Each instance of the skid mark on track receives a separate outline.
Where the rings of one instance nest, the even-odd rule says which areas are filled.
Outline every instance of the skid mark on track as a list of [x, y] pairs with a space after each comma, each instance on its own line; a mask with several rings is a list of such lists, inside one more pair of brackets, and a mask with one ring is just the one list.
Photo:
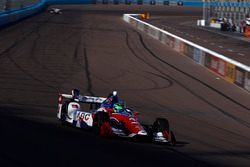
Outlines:
[[35, 54], [35, 49], [37, 46], [39, 39], [40, 41], [41, 36], [40, 31], [39, 33], [41, 26], [37, 26], [35, 31], [34, 32], [37, 36], [33, 43], [32, 44], [31, 50], [30, 53], [30, 59], [34, 61], [33, 62], [40, 66], [43, 70], [47, 71], [48, 73], [52, 75], [56, 78], [64, 79], [63, 78], [63, 77], [56, 73], [52, 70], [51, 70], [46, 66], [40, 62], [37, 58]]
[[44, 24], [48, 23], [54, 16], [51, 16], [43, 22], [40, 23], [34, 28], [27, 33], [23, 35], [20, 39], [18, 39], [10, 46], [1, 52], [0, 53], [0, 58], [4, 56], [3, 55], [7, 54], [8, 53], [17, 46], [25, 40], [40, 27]]
[[[249, 111], [250, 111], [250, 109], [246, 106], [240, 103], [228, 96], [216, 89], [202, 81], [187, 73], [181, 70], [175, 66], [163, 60], [158, 57], [148, 48], [143, 39], [141, 34], [137, 31], [136, 32], [143, 47], [157, 60], [165, 64], [179, 72], [198, 82], [211, 90], [222, 96], [230, 101], [235, 104]], [[250, 128], [250, 123], [234, 116], [232, 114], [228, 113], [222, 109], [210, 102], [208, 100], [191, 90], [183, 84], [172, 77], [164, 73], [159, 71], [158, 69], [147, 62], [141, 58], [138, 58], [148, 65], [158, 71], [162, 74], [174, 81], [179, 85], [192, 94], [201, 100], [217, 110], [228, 117], [241, 124], [249, 128]], [[137, 53], [133, 54], [136, 55], [136, 54]], [[131, 51], [131, 46], [130, 49]]]
[[[136, 57], [143, 62], [149, 66], [153, 69], [164, 75], [165, 75], [164, 73], [157, 68], [146, 61], [137, 54], [132, 47], [129, 42], [129, 37], [128, 32], [125, 31], [126, 38], [126, 42], [127, 46], [134, 56]], [[173, 85], [173, 81], [167, 77], [164, 78], [164, 79], [169, 82], [169, 87]], [[158, 77], [160, 76], [159, 74]]]
[[[163, 73], [160, 70], [153, 68], [162, 74], [165, 75], [161, 78], [166, 78], [167, 80], [171, 79], [172, 80], [189, 92], [212, 107], [216, 109], [230, 118], [246, 127], [250, 127], [248, 122], [247, 122], [236, 117], [226, 112], [215, 105], [211, 103], [191, 90], [181, 83], [172, 77], [168, 75]], [[242, 139], [249, 140], [249, 138], [236, 133], [231, 131], [227, 129], [222, 128], [209, 123], [203, 121], [195, 118], [191, 116], [187, 115], [186, 116], [198, 121], [204, 124], [204, 123], [219, 130], [224, 131], [230, 134], [235, 135], [242, 138]], [[197, 162], [202, 163], [199, 159], [197, 159], [185, 154], [171, 148], [169, 149], [187, 158]], [[236, 155], [235, 153], [229, 150], [225, 150], [225, 154], [226, 153], [229, 155]], [[147, 62], [145, 62], [142, 58], [138, 57], [138, 59], [142, 60], [143, 62], [151, 67], [153, 65], [151, 65]], [[248, 156], [244, 156], [241, 158], [248, 159], [250, 158]], [[214, 147], [216, 146], [209, 144], [211, 143], [204, 143]], [[128, 42], [128, 47], [131, 47], [129, 43]], [[147, 47], [144, 42], [145, 41], [142, 41], [146, 47]], [[132, 48], [131, 52], [134, 52], [132, 47], [131, 50]], [[205, 163], [204, 165], [209, 165]], [[203, 141], [198, 141], [201, 142]], [[151, 50], [150, 52], [152, 52]], [[161, 76], [160, 74], [159, 76]], [[136, 54], [135, 55], [136, 57]]]
[[89, 94], [90, 92], [90, 95], [94, 96], [94, 94], [92, 90], [92, 85], [91, 74], [89, 68], [89, 62], [87, 53], [87, 49], [85, 47], [84, 49], [84, 57], [85, 71], [87, 79], [87, 90]]
[[[126, 33], [126, 40], [129, 48], [133, 54], [134, 55], [143, 62], [162, 74], [168, 78], [174, 81], [179, 85], [189, 92], [193, 95], [195, 96], [212, 107], [219, 111], [223, 114], [227, 116], [237, 122], [249, 128], [250, 128], [250, 123], [234, 116], [230, 114], [225, 111], [207, 100], [203, 97], [199, 95], [172, 77], [164, 73], [143, 59], [138, 56], [130, 45], [128, 39], [128, 33]], [[135, 31], [138, 35], [141, 43], [142, 45], [154, 58], [167, 65], [179, 72], [189, 77], [205, 86], [215, 92], [234, 103], [235, 104], [249, 111], [250, 109], [242, 104], [227, 96], [218, 90], [200, 80], [189, 74], [179, 69], [175, 66], [161, 59], [154, 54], [146, 45], [143, 40], [142, 36], [139, 32]]]
[[57, 88], [53, 85], [48, 84], [42, 80], [36, 77], [29, 73], [24, 69], [10, 56], [8, 56], [8, 59], [21, 71], [29, 77], [34, 80], [37, 81], [43, 85], [55, 90], [57, 90]]
[[241, 107], [249, 111], [250, 111], [250, 108], [249, 108], [246, 106], [242, 104], [237, 101], [226, 95], [220, 91], [216, 89], [204, 82], [185, 72], [181, 70], [175, 66], [161, 59], [154, 54], [146, 45], [143, 40], [142, 36], [138, 31], [137, 33], [139, 37], [140, 41], [145, 49], [155, 58], [161, 62], [169, 66], [179, 72], [183, 74], [200, 83], [210, 89], [227, 99]]

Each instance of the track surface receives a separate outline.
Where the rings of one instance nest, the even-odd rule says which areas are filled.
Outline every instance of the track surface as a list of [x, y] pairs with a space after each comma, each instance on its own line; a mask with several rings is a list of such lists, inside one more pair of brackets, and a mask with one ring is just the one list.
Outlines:
[[[158, 27], [164, 28], [165, 30], [181, 37], [188, 40], [219, 53], [248, 66], [250, 66], [250, 55], [249, 40], [245, 39], [246, 41], [242, 40], [243, 36], [236, 33], [230, 32], [221, 32], [215, 29], [211, 28], [207, 28], [197, 27], [196, 25], [197, 20], [201, 18], [202, 14], [195, 16], [182, 16], [184, 17], [169, 15], [162, 14], [158, 14], [151, 17], [149, 21], [152, 24]], [[241, 39], [236, 38], [242, 38]]]
[[[222, 80], [215, 79], [217, 76], [154, 40], [144, 34], [140, 33], [121, 20], [122, 13], [132, 13], [142, 11], [147, 11], [169, 15], [188, 16], [196, 16], [201, 13], [201, 9], [195, 8], [133, 6], [129, 7], [119, 6], [61, 6], [64, 10], [62, 15], [52, 15], [47, 12], [42, 13], [4, 29], [0, 30], [0, 94], [0, 131], [1, 137], [0, 148], [0, 166], [18, 166], [22, 167], [31, 166], [84, 166], [88, 165], [97, 166], [221, 166], [249, 166], [250, 162], [250, 127], [249, 94], [241, 89]], [[57, 102], [57, 94], [61, 92], [66, 93], [77, 86], [82, 92], [92, 95], [105, 96], [113, 90], [117, 90], [122, 98], [127, 100], [127, 104], [141, 112], [140, 119], [147, 123], [152, 123], [155, 117], [165, 117], [169, 119], [179, 141], [177, 147], [173, 147], [122, 140], [115, 140], [103, 139], [88, 132], [68, 127], [62, 127], [56, 118]]]

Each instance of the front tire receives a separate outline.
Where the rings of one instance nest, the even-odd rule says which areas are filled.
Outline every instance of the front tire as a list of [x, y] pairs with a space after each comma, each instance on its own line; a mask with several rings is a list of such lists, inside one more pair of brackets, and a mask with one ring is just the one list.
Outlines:
[[155, 122], [153, 124], [152, 128], [154, 136], [155, 137], [154, 140], [160, 142], [167, 142], [172, 144], [173, 145], [177, 144], [176, 143], [176, 139], [173, 132], [171, 131], [170, 130], [169, 125], [169, 121], [167, 119], [163, 118], [157, 118]]
[[108, 113], [102, 112], [100, 112], [96, 114], [93, 121], [93, 127], [94, 133], [103, 137], [111, 137], [113, 135], [112, 130], [110, 125], [110, 121]]
[[153, 123], [153, 127], [152, 127], [154, 132], [162, 132], [167, 131], [168, 135], [169, 133], [169, 121], [167, 119], [163, 118], [157, 118], [155, 122]]

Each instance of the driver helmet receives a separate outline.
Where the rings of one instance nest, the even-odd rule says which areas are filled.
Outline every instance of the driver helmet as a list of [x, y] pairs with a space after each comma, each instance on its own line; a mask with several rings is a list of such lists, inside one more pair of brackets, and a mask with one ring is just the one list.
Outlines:
[[78, 99], [80, 95], [80, 90], [78, 89], [73, 89], [72, 92], [72, 98], [74, 99]]
[[113, 109], [115, 113], [116, 111], [116, 113], [122, 110], [123, 108], [121, 104], [117, 103], [113, 105]]

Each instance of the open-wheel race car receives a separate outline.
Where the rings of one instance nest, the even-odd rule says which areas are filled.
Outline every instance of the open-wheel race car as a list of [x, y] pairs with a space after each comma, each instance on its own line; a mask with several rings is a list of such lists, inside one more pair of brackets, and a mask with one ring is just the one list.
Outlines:
[[91, 129], [96, 133], [102, 136], [109, 137], [116, 137], [139, 138], [144, 138], [154, 142], [168, 143], [174, 145], [176, 144], [176, 140], [173, 132], [169, 128], [169, 123], [167, 119], [163, 118], [157, 118], [152, 125], [143, 125], [139, 122], [138, 117], [139, 113], [131, 109], [126, 107], [125, 102], [119, 99], [115, 90], [106, 98], [102, 97], [86, 96], [80, 95], [80, 91], [77, 89], [73, 89], [71, 94], [59, 94], [58, 103], [58, 110], [57, 117], [61, 120], [62, 124], [70, 124], [76, 127], [84, 129]]

